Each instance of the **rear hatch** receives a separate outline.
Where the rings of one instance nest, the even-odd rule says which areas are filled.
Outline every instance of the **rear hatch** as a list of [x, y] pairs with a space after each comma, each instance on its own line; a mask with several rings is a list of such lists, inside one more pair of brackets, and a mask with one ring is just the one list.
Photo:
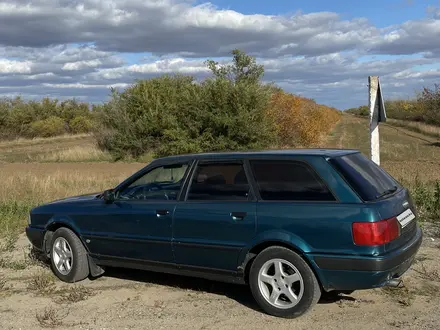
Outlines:
[[360, 153], [355, 153], [330, 159], [329, 161], [365, 203], [375, 209], [381, 218], [376, 220], [384, 220], [396, 217], [399, 223], [400, 229], [400, 236], [385, 245], [385, 251], [389, 252], [402, 246], [413, 238], [417, 231], [415, 206], [408, 190], [404, 187], [382, 168]]

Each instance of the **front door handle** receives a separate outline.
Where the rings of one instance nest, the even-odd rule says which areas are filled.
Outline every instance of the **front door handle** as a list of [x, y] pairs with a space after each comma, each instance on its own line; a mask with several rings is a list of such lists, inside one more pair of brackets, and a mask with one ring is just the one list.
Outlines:
[[247, 212], [233, 212], [229, 215], [231, 215], [232, 219], [236, 221], [243, 220], [247, 214]]
[[167, 210], [156, 210], [156, 214], [158, 217], [168, 215], [169, 213], [169, 211]]

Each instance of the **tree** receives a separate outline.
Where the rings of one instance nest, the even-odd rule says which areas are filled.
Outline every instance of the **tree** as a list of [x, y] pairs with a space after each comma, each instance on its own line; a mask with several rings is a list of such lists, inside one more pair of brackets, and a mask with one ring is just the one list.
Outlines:
[[221, 65], [217, 62], [210, 60], [206, 61], [208, 67], [216, 78], [223, 79], [227, 79], [232, 81], [236, 83], [240, 83], [244, 82], [248, 83], [255, 84], [259, 83], [264, 74], [264, 65], [258, 65], [255, 58], [246, 54], [240, 50], [236, 49], [232, 51], [233, 58], [232, 59], [232, 64], [225, 65]]
[[121, 93], [113, 91], [111, 103], [98, 112], [101, 124], [96, 134], [100, 146], [110, 151], [116, 159], [129, 156], [136, 158], [147, 152], [153, 151], [156, 156], [162, 156], [192, 152], [238, 150], [262, 148], [269, 146], [275, 139], [274, 123], [264, 115], [272, 92], [271, 86], [263, 84], [260, 80], [264, 72], [263, 66], [256, 64], [255, 59], [237, 50], [233, 52], [232, 65], [222, 66], [213, 61], [207, 61], [207, 66], [211, 69], [213, 76], [197, 84], [193, 77], [179, 75], [162, 77], [139, 81]]

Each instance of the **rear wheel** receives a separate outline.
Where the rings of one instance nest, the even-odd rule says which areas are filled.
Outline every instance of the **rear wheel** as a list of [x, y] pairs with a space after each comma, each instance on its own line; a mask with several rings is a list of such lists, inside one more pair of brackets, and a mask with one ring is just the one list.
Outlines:
[[319, 300], [321, 293], [320, 287], [316, 278], [313, 272], [305, 261], [297, 254], [287, 248], [275, 246], [265, 249], [256, 257], [251, 267], [249, 277], [249, 282], [252, 293], [259, 306], [268, 314], [280, 317], [293, 318], [301, 316], [313, 307]]
[[55, 231], [52, 237], [50, 251], [50, 256], [52, 269], [56, 276], [62, 281], [71, 283], [80, 281], [86, 278], [89, 274], [89, 268], [87, 256], [87, 252], [81, 241], [74, 232], [67, 228], [60, 228]]

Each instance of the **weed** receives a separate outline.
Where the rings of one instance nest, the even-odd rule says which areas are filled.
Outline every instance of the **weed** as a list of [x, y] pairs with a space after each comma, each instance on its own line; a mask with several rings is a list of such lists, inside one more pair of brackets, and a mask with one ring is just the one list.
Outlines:
[[5, 278], [2, 275], [0, 278], [0, 291], [2, 291], [6, 289], [6, 283], [7, 283]]
[[18, 238], [19, 237], [15, 234], [11, 234], [11, 235], [5, 237], [0, 245], [0, 253], [7, 252], [11, 252], [14, 250], [16, 242]]
[[[0, 236], [5, 238], [5, 241], [2, 245], [2, 251], [6, 252], [8, 251], [12, 251], [15, 245], [16, 240], [18, 236], [18, 233], [23, 231], [25, 224], [24, 222], [27, 218], [29, 210], [32, 208], [33, 204], [26, 201], [14, 200], [10, 200], [6, 201], [0, 199]], [[4, 185], [4, 181], [2, 184]], [[3, 188], [7, 189], [6, 187]]]
[[402, 287], [398, 287], [394, 288], [390, 287], [383, 287], [381, 291], [398, 303], [399, 305], [407, 307], [412, 305], [413, 301], [415, 297], [415, 293], [407, 287], [404, 284]]
[[36, 313], [36, 318], [40, 325], [40, 326], [48, 328], [54, 328], [63, 324], [62, 320], [67, 316], [67, 313], [63, 314], [61, 314], [56, 310], [52, 307], [46, 307], [43, 311], [39, 312]]
[[436, 285], [432, 283], [427, 282], [423, 282], [421, 287], [418, 292], [421, 295], [423, 295], [431, 297], [438, 297], [438, 296], [440, 292], [440, 286]]
[[74, 303], [88, 299], [91, 296], [95, 294], [92, 290], [81, 285], [75, 285], [73, 286], [68, 288], [57, 300], [57, 302], [64, 303]]
[[414, 264], [423, 263], [421, 262], [428, 260], [432, 260], [429, 257], [423, 254], [417, 254], [414, 261]]
[[155, 300], [154, 303], [154, 308], [160, 308], [160, 309], [164, 308], [164, 301], [159, 300]]
[[18, 270], [22, 270], [26, 269], [28, 265], [27, 264], [25, 260], [16, 260], [8, 262], [7, 267], [8, 268], [18, 271]]
[[439, 271], [435, 269], [432, 270], [428, 270], [423, 262], [420, 262], [419, 265], [418, 269], [414, 269], [415, 272], [418, 273], [421, 278], [432, 281], [440, 282], [440, 275]]
[[0, 297], [4, 297], [12, 294], [11, 290], [12, 286], [11, 285], [7, 285], [7, 281], [5, 277], [4, 276], [0, 276]]
[[429, 221], [436, 222], [440, 217], [440, 180], [435, 181], [430, 183], [422, 182], [417, 176], [413, 183], [404, 182], [409, 188], [413, 199], [416, 205], [418, 214], [419, 221]]
[[410, 324], [410, 322], [402, 320], [393, 320], [387, 323], [389, 324], [389, 325], [396, 328], [408, 328]]
[[28, 281], [28, 285], [27, 288], [32, 291], [35, 291], [41, 294], [49, 294], [54, 292], [55, 288], [55, 283], [54, 278], [51, 273], [46, 272], [42, 271], [33, 275], [31, 279]]
[[27, 265], [25, 261], [23, 260], [18, 260], [10, 261], [5, 258], [0, 258], [0, 268], [7, 268], [18, 271], [19, 270], [23, 270], [27, 268]]

